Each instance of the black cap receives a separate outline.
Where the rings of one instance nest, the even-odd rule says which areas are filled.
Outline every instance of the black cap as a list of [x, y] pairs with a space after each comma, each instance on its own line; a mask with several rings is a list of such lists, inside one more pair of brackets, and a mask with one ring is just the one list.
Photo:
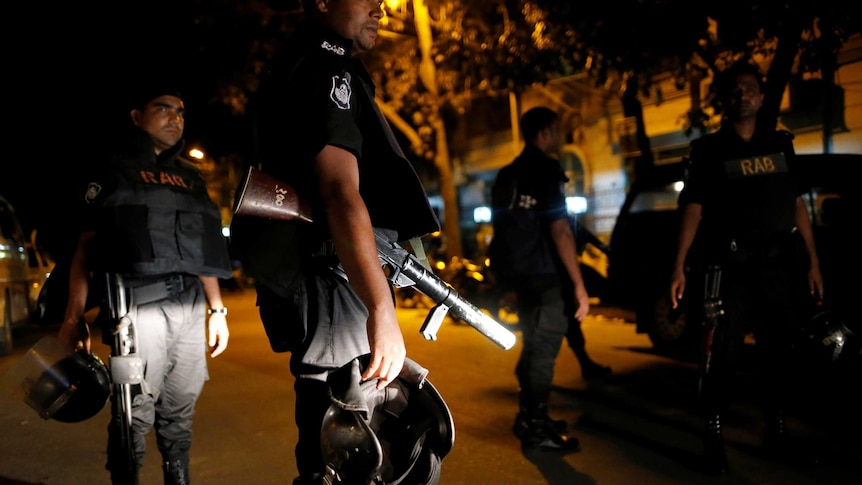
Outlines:
[[180, 93], [174, 85], [162, 82], [151, 83], [139, 85], [134, 91], [131, 97], [131, 107], [135, 109], [141, 109], [152, 100], [162, 96], [168, 95], [177, 97], [183, 99]]
[[748, 74], [753, 76], [757, 80], [760, 90], [764, 92], [765, 84], [764, 76], [758, 66], [744, 59], [736, 62], [720, 73], [718, 94], [722, 99], [726, 99], [731, 96], [736, 85], [736, 78], [741, 75]]

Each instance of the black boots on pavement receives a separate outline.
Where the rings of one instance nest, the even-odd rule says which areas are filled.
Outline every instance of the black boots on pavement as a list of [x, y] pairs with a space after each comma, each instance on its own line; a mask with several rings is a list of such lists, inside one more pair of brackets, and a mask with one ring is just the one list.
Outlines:
[[721, 419], [719, 414], [715, 414], [708, 417], [706, 423], [706, 428], [704, 440], [704, 470], [706, 474], [717, 476], [724, 474], [729, 470], [721, 429]]
[[612, 370], [609, 366], [605, 366], [589, 360], [581, 363], [582, 376], [584, 380], [591, 380], [604, 378], [611, 374]]
[[[763, 441], [763, 454], [766, 459], [781, 461], [800, 466], [816, 466], [819, 462], [818, 455], [813, 451], [794, 450], [787, 433], [785, 416], [782, 410], [767, 413]], [[721, 428], [721, 417], [718, 413], [707, 416], [704, 440], [704, 470], [707, 474], [716, 476], [726, 474], [729, 470]]]
[[774, 411], [766, 415], [765, 430], [763, 444], [763, 451], [767, 458], [774, 459], [779, 459], [788, 456], [789, 452], [788, 440], [784, 415], [782, 411]]
[[523, 408], [517, 415], [513, 427], [513, 432], [522, 441], [522, 449], [526, 451], [537, 450], [575, 450], [580, 446], [577, 438], [568, 435], [567, 431], [568, 425], [564, 420], [555, 420], [550, 418], [547, 413], [547, 404], [542, 404], [536, 409], [529, 411]]
[[165, 485], [189, 485], [190, 481], [189, 476], [189, 458], [187, 454], [169, 454], [163, 461], [162, 465]]

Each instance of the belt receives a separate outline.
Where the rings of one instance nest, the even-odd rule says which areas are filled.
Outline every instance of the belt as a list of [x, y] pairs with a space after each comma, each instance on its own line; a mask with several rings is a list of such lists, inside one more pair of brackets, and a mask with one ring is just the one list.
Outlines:
[[178, 296], [181, 292], [190, 287], [199, 280], [197, 276], [182, 274], [174, 274], [165, 276], [135, 280], [127, 280], [131, 295], [131, 304], [136, 305], [141, 305], [161, 300], [166, 298]]

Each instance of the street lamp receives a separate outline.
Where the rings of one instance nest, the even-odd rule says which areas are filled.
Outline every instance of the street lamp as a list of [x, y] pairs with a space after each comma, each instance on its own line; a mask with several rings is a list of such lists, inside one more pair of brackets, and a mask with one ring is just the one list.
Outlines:
[[204, 152], [197, 148], [193, 148], [189, 150], [188, 155], [192, 158], [196, 160], [203, 160], [205, 156]]

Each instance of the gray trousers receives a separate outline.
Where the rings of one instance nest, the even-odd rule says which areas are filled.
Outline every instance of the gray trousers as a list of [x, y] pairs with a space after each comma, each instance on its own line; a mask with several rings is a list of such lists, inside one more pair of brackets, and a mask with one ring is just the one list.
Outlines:
[[[131, 302], [128, 314], [132, 321], [136, 351], [144, 363], [144, 382], [132, 388], [132, 428], [134, 447], [138, 469], [143, 464], [146, 445], [146, 435], [155, 428], [158, 449], [165, 459], [187, 456], [192, 440], [192, 424], [196, 402], [208, 377], [206, 329], [206, 300], [202, 284], [197, 280], [176, 296], [138, 306]], [[122, 470], [126, 460], [124, 452], [119, 446], [119, 429], [115, 404], [112, 397], [112, 419], [109, 425], [108, 456], [107, 470]]]

